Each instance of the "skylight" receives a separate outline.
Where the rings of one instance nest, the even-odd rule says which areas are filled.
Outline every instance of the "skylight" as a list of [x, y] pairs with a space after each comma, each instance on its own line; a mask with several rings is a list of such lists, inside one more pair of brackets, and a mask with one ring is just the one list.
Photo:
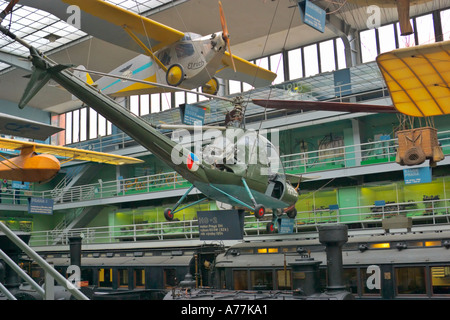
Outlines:
[[[84, 37], [88, 36], [86, 33], [44, 11], [17, 4], [14, 9], [13, 13], [7, 16], [1, 24], [10, 29], [13, 33], [41, 51], [45, 53], [49, 53], [53, 50], [60, 48]], [[171, 2], [173, 0], [106, 0], [106, 1], [131, 11], [142, 14], [147, 13], [151, 10]], [[27, 49], [11, 40], [2, 34], [0, 37], [0, 51], [6, 53], [23, 57], [27, 57], [29, 53]], [[9, 67], [10, 65], [0, 62], [0, 71]]]

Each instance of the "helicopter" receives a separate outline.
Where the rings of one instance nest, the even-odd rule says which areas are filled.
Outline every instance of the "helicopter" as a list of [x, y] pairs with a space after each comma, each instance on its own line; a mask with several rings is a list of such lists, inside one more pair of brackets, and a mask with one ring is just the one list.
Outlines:
[[204, 134], [211, 142], [203, 146], [200, 152], [192, 152], [190, 148], [185, 147], [182, 140], [175, 141], [161, 133], [155, 126], [125, 109], [112, 98], [69, 71], [74, 66], [57, 64], [38, 50], [0, 25], [0, 32], [27, 48], [30, 53], [29, 60], [33, 66], [33, 71], [29, 82], [19, 103], [19, 108], [23, 108], [50, 79], [54, 81], [73, 95], [95, 110], [189, 181], [192, 185], [172, 208], [167, 208], [164, 212], [165, 218], [170, 221], [174, 219], [174, 214], [184, 208], [177, 209], [195, 187], [206, 197], [188, 205], [190, 206], [207, 199], [211, 199], [250, 211], [260, 220], [268, 211], [272, 211], [273, 220], [266, 225], [269, 232], [274, 231], [274, 223], [279, 216], [285, 213], [290, 218], [295, 218], [297, 213], [295, 207], [298, 197], [297, 189], [291, 184], [290, 179], [294, 179], [300, 182], [302, 177], [285, 174], [275, 147], [271, 142], [255, 131], [241, 128], [243, 113], [242, 99], [233, 99], [234, 109], [227, 115], [225, 128], [205, 130]]

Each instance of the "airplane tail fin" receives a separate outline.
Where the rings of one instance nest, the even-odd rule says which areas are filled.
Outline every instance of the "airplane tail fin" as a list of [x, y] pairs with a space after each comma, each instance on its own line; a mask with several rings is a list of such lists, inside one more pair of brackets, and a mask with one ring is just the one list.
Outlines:
[[77, 70], [73, 72], [74, 75], [81, 79], [85, 82], [90, 85], [94, 85], [94, 82], [92, 78], [88, 72], [87, 71], [85, 72], [78, 70], [81, 69], [85, 70], [87, 69], [83, 66], [81, 65], [76, 68]]
[[[51, 74], [54, 73], [59, 72], [72, 66], [69, 65], [65, 65], [60, 64], [44, 69], [38, 68], [34, 68], [34, 69], [31, 75], [30, 80], [27, 85], [19, 103], [19, 108], [23, 109], [29, 102], [48, 82], [51, 78]], [[36, 49], [32, 48], [30, 50], [32, 54], [37, 54]]]
[[50, 79], [50, 75], [47, 70], [44, 70], [36, 68], [33, 72], [22, 97], [19, 103], [19, 109], [23, 109], [28, 103], [42, 88]]
[[[78, 69], [86, 70], [86, 69], [83, 65], [79, 65], [73, 73], [74, 75], [82, 80], [86, 83], [92, 86], [97, 87], [97, 85], [93, 80], [89, 73], [86, 71], [81, 71]], [[72, 101], [76, 101], [79, 100], [78, 98], [73, 95], [72, 96]]]

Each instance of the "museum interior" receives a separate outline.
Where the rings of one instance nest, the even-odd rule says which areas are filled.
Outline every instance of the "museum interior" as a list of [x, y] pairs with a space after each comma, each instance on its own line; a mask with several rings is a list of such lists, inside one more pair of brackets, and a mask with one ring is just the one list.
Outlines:
[[[10, 140], [86, 150], [91, 152], [135, 158], [139, 161], [119, 165], [54, 155], [61, 163], [60, 170], [45, 181], [24, 181], [1, 176], [0, 221], [12, 231], [29, 235], [29, 247], [47, 257], [60, 253], [67, 259], [71, 235], [81, 235], [85, 259], [89, 254], [111, 258], [134, 253], [164, 247], [173, 251], [190, 245], [199, 246], [214, 242], [226, 247], [243, 242], [316, 238], [322, 225], [345, 225], [352, 236], [385, 232], [385, 222], [396, 217], [406, 218], [408, 230], [448, 231], [450, 224], [450, 108], [423, 117], [405, 113], [394, 102], [390, 78], [383, 71], [382, 57], [387, 53], [442, 44], [439, 48], [447, 54], [444, 64], [448, 67], [450, 48], [450, 0], [408, 1], [410, 33], [399, 21], [401, 13], [396, 1], [358, 0], [339, 1], [255, 0], [238, 1], [182, 0], [113, 0], [97, 1], [124, 12], [156, 21], [161, 25], [163, 37], [139, 35], [122, 16], [106, 9], [94, 19], [89, 16], [95, 5], [79, 1], [37, 1], [19, 0], [0, 24], [56, 65], [43, 72], [51, 78], [36, 91], [28, 85], [38, 77], [39, 68], [27, 47], [4, 34], [0, 37], [0, 112], [5, 115], [41, 123], [58, 130], [47, 137], [25, 137], [0, 130], [1, 137]], [[213, 128], [227, 125], [226, 117], [238, 99], [244, 109], [242, 124], [246, 129], [263, 134], [278, 151], [280, 176], [295, 176], [299, 181], [291, 183], [297, 201], [289, 208], [297, 214], [284, 224], [284, 215], [267, 205], [261, 218], [246, 205], [241, 221], [242, 239], [206, 240], [199, 234], [200, 212], [230, 210], [233, 206], [207, 195], [204, 186], [191, 184], [192, 162], [175, 164], [165, 152], [166, 161], [149, 150], [129, 124], [94, 107], [57, 75], [80, 73], [98, 95], [108, 96], [137, 122], [142, 121], [173, 141], [180, 138], [170, 125], [200, 124]], [[200, 50], [203, 57], [223, 53], [216, 35], [223, 30], [226, 48], [235, 56], [231, 63], [206, 70], [207, 59], [182, 64], [184, 56]], [[128, 282], [148, 288], [151, 282], [149, 274], [119, 273], [117, 288], [126, 287]], [[402, 140], [423, 146], [433, 143], [431, 156], [422, 152], [402, 161], [400, 152]], [[201, 94], [203, 83], [188, 75], [201, 69], [210, 78], [217, 71], [214, 96]], [[322, 102], [341, 105], [394, 106], [393, 112], [320, 108]], [[19, 156], [22, 147], [10, 147], [6, 142], [0, 152], [4, 172], [18, 170], [8, 159]], [[274, 108], [258, 101], [283, 100], [314, 103], [315, 108]], [[256, 75], [239, 76], [248, 63], [274, 76], [259, 83]], [[145, 67], [135, 68], [135, 59], [143, 57], [154, 74], [140, 77], [148, 83], [133, 81]], [[101, 269], [94, 280], [106, 289], [113, 280], [112, 271]], [[239, 191], [219, 191], [232, 199], [250, 191], [243, 177]], [[33, 129], [33, 124], [10, 124], [10, 129]], [[441, 68], [436, 71], [443, 79], [447, 91], [450, 80]], [[164, 273], [165, 287], [172, 285], [169, 274]], [[167, 219], [167, 208], [182, 208], [169, 213], [173, 219]], [[177, 42], [173, 52], [162, 47]], [[168, 39], [178, 31], [184, 38]], [[174, 85], [179, 71], [186, 74]], [[153, 86], [149, 82], [165, 83], [166, 87]], [[173, 169], [186, 164], [190, 171]], [[10, 1], [0, 1], [2, 11]], [[203, 47], [189, 41], [203, 40]], [[107, 90], [121, 84], [125, 89]], [[411, 129], [421, 133], [411, 138]], [[34, 92], [24, 103], [28, 90]], [[170, 58], [180, 63], [171, 65]], [[133, 41], [134, 45], [120, 45]]]

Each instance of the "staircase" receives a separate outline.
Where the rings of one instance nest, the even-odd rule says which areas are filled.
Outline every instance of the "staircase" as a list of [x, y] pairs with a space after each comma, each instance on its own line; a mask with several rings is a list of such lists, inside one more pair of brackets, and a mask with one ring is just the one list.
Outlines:
[[[101, 206], [96, 206], [92, 207], [81, 207], [65, 215], [63, 219], [56, 225], [52, 232], [54, 240], [54, 244], [66, 242], [69, 231], [74, 228], [80, 228], [85, 226], [99, 213], [102, 208]], [[90, 183], [92, 178], [99, 168], [94, 162], [79, 166], [75, 166], [68, 168], [66, 176], [62, 179], [52, 191], [52, 197], [55, 203], [60, 202], [68, 191], [76, 185], [82, 185]], [[94, 192], [94, 188], [89, 192]], [[88, 197], [91, 195], [83, 195]]]
[[90, 183], [91, 178], [97, 171], [98, 166], [94, 163], [85, 164], [85, 165], [69, 167], [67, 170], [66, 176], [58, 183], [51, 193], [53, 199], [55, 203], [59, 202], [63, 198], [65, 193], [72, 187], [76, 185], [81, 185]]

